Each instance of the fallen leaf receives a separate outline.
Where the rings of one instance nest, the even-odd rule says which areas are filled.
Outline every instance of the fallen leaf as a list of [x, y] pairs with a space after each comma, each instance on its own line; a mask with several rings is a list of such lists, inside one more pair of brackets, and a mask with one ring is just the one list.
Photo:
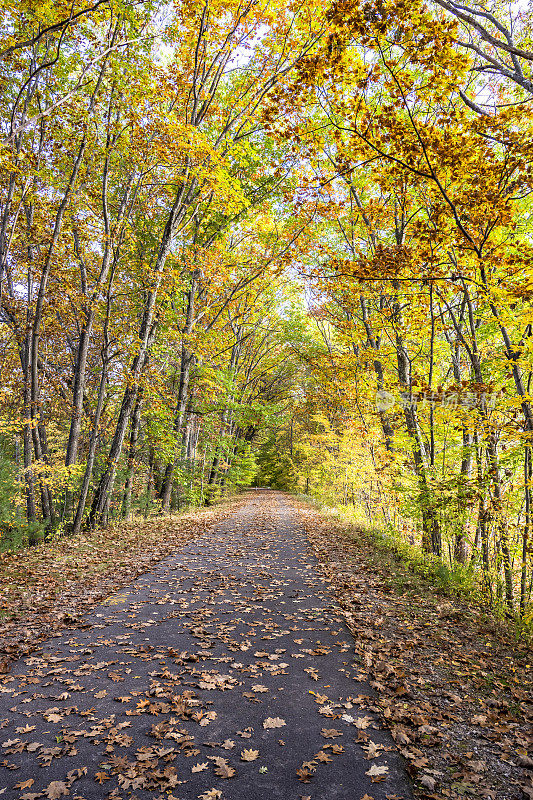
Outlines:
[[426, 788], [431, 791], [435, 790], [436, 781], [432, 776], [425, 774], [420, 777], [420, 783]]
[[69, 794], [69, 791], [66, 785], [63, 781], [52, 781], [48, 786], [45, 791], [47, 796], [50, 800], [58, 800], [61, 796]]
[[384, 748], [384, 746], [373, 741], [369, 740], [367, 744], [362, 746], [366, 753], [366, 759], [370, 760], [380, 756]]
[[373, 721], [371, 717], [367, 716], [361, 717], [356, 719], [353, 723], [354, 726], [361, 730], [368, 728]]
[[325, 738], [329, 739], [330, 738], [335, 738], [343, 735], [342, 732], [335, 729], [326, 729], [324, 727], [321, 731], [321, 735]]
[[274, 718], [269, 717], [264, 720], [263, 725], [263, 729], [268, 729], [279, 728], [286, 725], [286, 721], [278, 717]]
[[215, 767], [215, 774], [219, 777], [226, 779], [233, 777], [236, 773], [235, 769], [226, 764], [224, 764], [219, 766]]
[[385, 765], [379, 766], [374, 764], [365, 774], [372, 778], [372, 782], [378, 782], [384, 779], [384, 777], [388, 772], [389, 768]]
[[299, 780], [305, 783], [309, 783], [315, 772], [303, 767], [302, 768], [295, 770]]
[[259, 756], [259, 751], [251, 749], [244, 749], [241, 753], [241, 761], [252, 761], [256, 760]]
[[20, 782], [14, 786], [14, 788], [19, 789], [26, 789], [31, 787], [34, 783], [35, 782], [33, 778], [29, 778], [29, 779]]
[[199, 800], [220, 800], [222, 797], [222, 792], [214, 788], [205, 792], [198, 796]]

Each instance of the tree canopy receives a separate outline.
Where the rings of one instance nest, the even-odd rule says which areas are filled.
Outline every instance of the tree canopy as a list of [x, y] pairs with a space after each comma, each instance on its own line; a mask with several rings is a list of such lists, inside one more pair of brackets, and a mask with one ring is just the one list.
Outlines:
[[309, 495], [383, 528], [432, 559], [467, 574], [483, 599], [526, 623], [532, 622], [533, 264], [531, 193], [533, 182], [533, 45], [530, 7], [434, 0], [323, 0], [308, 2], [229, 0], [10, 2], [2, 4], [0, 118], [0, 519], [2, 548], [106, 524], [111, 520], [211, 503], [223, 493], [250, 484]]

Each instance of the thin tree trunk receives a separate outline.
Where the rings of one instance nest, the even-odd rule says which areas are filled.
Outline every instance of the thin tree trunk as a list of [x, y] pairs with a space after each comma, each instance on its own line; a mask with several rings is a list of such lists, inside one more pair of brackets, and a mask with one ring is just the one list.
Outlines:
[[93, 428], [90, 439], [86, 466], [82, 483], [78, 502], [71, 532], [75, 535], [79, 533], [81, 529], [91, 479], [94, 465], [99, 435], [99, 425], [104, 403], [105, 391], [108, 367], [107, 355], [103, 359], [102, 369], [97, 399], [97, 403], [94, 416]]
[[124, 491], [122, 510], [122, 518], [127, 519], [131, 510], [131, 502], [135, 463], [137, 444], [140, 428], [141, 411], [142, 401], [142, 386], [138, 392], [132, 417], [128, 447], [127, 466], [127, 474]]
[[35, 495], [32, 465], [33, 461], [32, 435], [31, 428], [32, 424], [31, 419], [31, 382], [29, 366], [30, 352], [30, 333], [28, 329], [25, 336], [23, 346], [24, 350], [23, 367], [24, 378], [23, 399], [23, 453], [25, 492], [26, 502], [26, 516], [29, 523], [34, 522], [36, 518]]
[[186, 320], [183, 330], [182, 346], [180, 364], [180, 378], [174, 423], [174, 430], [177, 440], [177, 446], [178, 450], [175, 457], [166, 466], [162, 492], [162, 513], [167, 513], [169, 509], [172, 491], [173, 479], [173, 473], [177, 462], [183, 457], [184, 433], [183, 429], [188, 398], [190, 375], [191, 368], [194, 363], [194, 355], [188, 349], [186, 345], [186, 339], [191, 333], [193, 326], [196, 294], [200, 275], [199, 270], [194, 270], [191, 277], [191, 285], [187, 294], [187, 307]]
[[525, 505], [525, 522], [522, 534], [522, 554], [520, 592], [520, 613], [523, 618], [525, 612], [527, 601], [527, 560], [531, 526], [531, 492], [532, 470], [531, 447], [529, 443], [525, 446], [524, 459], [524, 483]]

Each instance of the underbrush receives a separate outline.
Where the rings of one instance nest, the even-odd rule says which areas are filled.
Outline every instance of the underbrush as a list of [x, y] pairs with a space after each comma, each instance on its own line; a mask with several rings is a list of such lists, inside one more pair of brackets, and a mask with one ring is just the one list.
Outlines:
[[405, 541], [396, 529], [369, 525], [368, 521], [349, 508], [343, 506], [331, 507], [308, 495], [297, 495], [298, 499], [315, 508], [321, 513], [330, 518], [346, 537], [361, 549], [366, 560], [384, 576], [387, 585], [400, 593], [428, 593], [459, 600], [486, 612], [493, 618], [505, 621], [506, 627], [513, 626], [517, 638], [533, 640], [533, 608], [523, 616], [510, 614], [502, 599], [491, 599], [483, 592], [482, 573], [472, 564], [465, 565], [455, 562], [450, 566], [434, 555], [423, 551], [417, 546]]

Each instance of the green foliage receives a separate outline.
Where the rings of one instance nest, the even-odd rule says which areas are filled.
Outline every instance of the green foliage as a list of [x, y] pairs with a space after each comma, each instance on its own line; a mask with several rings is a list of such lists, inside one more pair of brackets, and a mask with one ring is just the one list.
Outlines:
[[294, 492], [298, 491], [298, 475], [290, 455], [280, 449], [279, 439], [274, 432], [263, 444], [257, 455], [257, 472], [253, 481], [253, 486], [266, 486], [283, 491]]
[[35, 544], [45, 539], [45, 526], [39, 522], [26, 522], [19, 504], [20, 496], [20, 487], [17, 469], [15, 464], [6, 454], [7, 448], [0, 446], [0, 551], [13, 550], [31, 544]]
[[246, 487], [250, 485], [257, 471], [256, 457], [249, 443], [246, 443], [240, 452], [236, 452], [228, 473], [228, 480], [230, 484], [238, 488]]

